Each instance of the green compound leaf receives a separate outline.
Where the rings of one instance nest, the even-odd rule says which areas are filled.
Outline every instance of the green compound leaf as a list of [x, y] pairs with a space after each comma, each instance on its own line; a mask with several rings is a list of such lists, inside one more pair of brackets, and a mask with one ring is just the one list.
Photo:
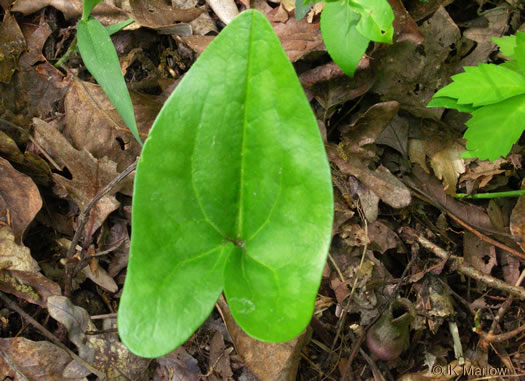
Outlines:
[[500, 49], [501, 53], [505, 56], [509, 58], [514, 58], [514, 53], [516, 46], [516, 36], [505, 36], [503, 37], [495, 37], [491, 38], [492, 41], [497, 44]]
[[77, 27], [77, 33], [78, 47], [86, 67], [104, 91], [138, 142], [142, 144], [137, 127], [132, 103], [121, 69], [117, 54], [107, 31], [98, 20], [90, 16], [87, 21], [80, 20]]
[[370, 40], [377, 42], [388, 43], [392, 43], [392, 39], [394, 31], [393, 25], [394, 17], [393, 11], [387, 0], [351, 0], [349, 3], [350, 9], [362, 16], [357, 25], [357, 30], [364, 36]]
[[119, 309], [118, 326], [121, 339], [134, 353], [146, 357], [162, 356], [185, 342], [209, 315], [223, 288], [235, 319], [246, 332], [259, 339], [269, 341], [286, 341], [301, 333], [310, 321], [330, 241], [333, 212], [332, 188], [329, 166], [317, 123], [295, 73], [270, 24], [259, 11], [250, 10], [242, 13], [222, 31], [202, 54], [167, 101], [156, 120], [144, 147], [136, 172], [132, 217], [132, 233], [128, 273]]
[[335, 3], [327, 3], [324, 7], [321, 16], [321, 31], [325, 45], [330, 56], [337, 65], [349, 76], [353, 76], [356, 68], [367, 48], [370, 40], [362, 35], [356, 28], [357, 24], [360, 19], [360, 15], [352, 11], [346, 2], [339, 2]]
[[433, 97], [426, 107], [433, 108], [438, 108], [442, 107], [444, 108], [455, 109], [461, 112], [468, 112], [470, 113], [478, 108], [471, 105], [463, 104], [458, 104], [457, 100], [453, 98], [447, 97]]
[[512, 146], [520, 137], [525, 127], [523, 122], [525, 119], [525, 95], [520, 95], [506, 100], [502, 102], [482, 107], [472, 112], [472, 118], [466, 123], [468, 128], [464, 135], [467, 140], [467, 151], [461, 156], [467, 158], [472, 158], [477, 157], [482, 160], [486, 159], [493, 161], [497, 159], [501, 156], [506, 156], [510, 151]]
[[443, 97], [457, 98], [458, 104], [471, 104], [476, 107], [479, 106], [493, 104], [518, 95], [525, 93], [525, 76], [500, 65], [486, 64], [481, 64], [476, 67], [465, 67], [465, 73], [463, 73], [452, 76], [454, 82], [439, 90], [434, 96], [434, 98]]

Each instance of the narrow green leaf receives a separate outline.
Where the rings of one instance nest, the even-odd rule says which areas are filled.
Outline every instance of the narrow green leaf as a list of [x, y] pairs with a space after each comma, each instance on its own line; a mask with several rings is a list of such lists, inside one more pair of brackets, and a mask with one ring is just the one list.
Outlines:
[[90, 17], [87, 21], [79, 21], [77, 28], [77, 33], [78, 47], [83, 60], [86, 67], [93, 76], [104, 91], [138, 142], [142, 144], [137, 127], [132, 102], [121, 71], [119, 60], [112, 42], [106, 29], [94, 17]]
[[130, 19], [123, 21], [119, 23], [107, 26], [105, 28], [107, 32], [110, 36], [120, 31], [126, 27], [134, 22], [134, 20], [130, 18]]
[[433, 108], [442, 108], [440, 107], [451, 109], [455, 109], [461, 112], [466, 112], [470, 113], [478, 108], [471, 105], [463, 104], [458, 104], [456, 98], [444, 97], [433, 97], [426, 107]]
[[84, 0], [83, 2], [83, 6], [82, 21], [87, 21], [94, 7], [99, 3], [103, 1], [104, 0]]
[[514, 51], [516, 47], [516, 36], [505, 36], [503, 37], [495, 37], [491, 38], [492, 41], [498, 45], [502, 54], [510, 58], [514, 58]]
[[317, 124], [297, 77], [270, 24], [259, 11], [249, 10], [240, 14], [221, 32], [201, 55], [170, 97], [157, 118], [146, 142], [136, 171], [132, 218], [132, 234], [128, 272], [119, 310], [119, 333], [125, 344], [136, 354], [146, 357], [162, 356], [183, 343], [208, 316], [223, 288], [235, 319], [247, 333], [262, 340], [285, 341], [301, 333], [310, 320], [330, 241], [333, 212], [332, 188], [329, 167]]
[[321, 16], [321, 31], [325, 45], [330, 56], [333, 60], [348, 76], [352, 77], [358, 64], [366, 50], [370, 41], [357, 30], [356, 26], [360, 16], [351, 10], [346, 2], [339, 2], [335, 3], [327, 3], [324, 7]]
[[510, 151], [513, 144], [517, 142], [525, 128], [523, 121], [525, 120], [525, 95], [520, 95], [498, 103], [482, 107], [472, 112], [472, 118], [466, 123], [468, 128], [464, 135], [467, 142], [467, 151], [462, 156], [466, 158], [472, 158], [477, 157], [482, 160], [486, 159], [493, 161], [497, 159], [501, 156], [506, 156]]
[[459, 104], [471, 104], [474, 106], [479, 106], [493, 104], [517, 95], [525, 93], [525, 77], [521, 74], [500, 65], [486, 64], [481, 64], [476, 67], [465, 67], [465, 73], [463, 73], [452, 76], [454, 82], [439, 90], [433, 97], [448, 97], [457, 99]]
[[392, 43], [392, 39], [394, 31], [393, 27], [394, 15], [393, 11], [387, 0], [351, 0], [349, 3], [351, 9], [355, 12], [361, 15], [361, 17], [357, 25], [357, 30], [364, 36], [370, 40], [385, 43]]

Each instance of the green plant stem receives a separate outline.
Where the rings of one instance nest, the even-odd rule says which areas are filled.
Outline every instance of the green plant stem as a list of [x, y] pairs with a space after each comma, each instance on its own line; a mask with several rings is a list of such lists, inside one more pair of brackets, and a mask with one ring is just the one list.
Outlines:
[[458, 193], [456, 194], [456, 198], [465, 198], [482, 199], [486, 199], [506, 197], [518, 197], [522, 195], [525, 195], [525, 190], [517, 190], [513, 191], [488, 193], [471, 194], [471, 195], [463, 193]]
[[55, 64], [54, 66], [57, 68], [58, 68], [68, 60], [70, 55], [76, 50], [77, 44], [77, 38], [75, 35], [74, 39], [66, 52]]

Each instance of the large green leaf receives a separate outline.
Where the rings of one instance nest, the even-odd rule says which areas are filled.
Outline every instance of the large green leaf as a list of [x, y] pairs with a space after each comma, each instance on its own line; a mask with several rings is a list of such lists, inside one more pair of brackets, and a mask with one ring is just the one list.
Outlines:
[[95, 18], [89, 17], [86, 21], [80, 20], [77, 27], [77, 33], [78, 47], [86, 67], [93, 76], [104, 91], [138, 142], [141, 143], [137, 127], [131, 99], [122, 74], [120, 65], [117, 54], [107, 31]]
[[295, 73], [268, 21], [260, 12], [251, 10], [240, 14], [214, 40], [189, 71], [161, 110], [146, 142], [137, 168], [133, 201], [131, 245], [128, 272], [119, 310], [119, 332], [124, 343], [136, 354], [147, 357], [164, 355], [183, 343], [208, 316], [223, 288], [235, 319], [247, 333], [262, 340], [283, 341], [298, 335], [310, 320], [330, 241], [333, 212], [332, 188], [328, 162], [315, 118]]
[[506, 156], [510, 151], [513, 144], [517, 142], [525, 128], [523, 122], [525, 119], [525, 95], [521, 95], [506, 100], [502, 102], [482, 107], [472, 112], [472, 118], [466, 123], [468, 127], [464, 135], [467, 140], [467, 150], [462, 157], [471, 158], [477, 157], [482, 160], [486, 159], [493, 161], [497, 159], [501, 156]]
[[510, 58], [514, 58], [514, 53], [516, 46], [516, 37], [515, 35], [513, 36], [494, 37], [490, 39], [498, 45], [502, 54]]
[[525, 33], [519, 32], [517, 32], [516, 37], [516, 41], [515, 58], [520, 69], [522, 74], [525, 74]]
[[474, 106], [481, 106], [496, 103], [512, 97], [518, 95], [525, 93], [525, 76], [500, 65], [488, 64], [481, 64], [476, 67], [467, 66], [464, 73], [459, 74], [452, 76], [454, 82], [439, 90], [434, 96], [434, 98], [443, 97], [449, 97], [457, 99], [459, 104], [471, 104]]
[[349, 3], [351, 10], [361, 15], [361, 17], [356, 27], [361, 34], [372, 41], [387, 43], [392, 43], [394, 14], [392, 9], [387, 0], [351, 0]]
[[349, 76], [353, 76], [356, 68], [367, 48], [370, 40], [362, 35], [356, 28], [357, 24], [360, 19], [360, 15], [352, 11], [347, 2], [338, 2], [334, 3], [327, 3], [324, 7], [321, 16], [321, 31], [325, 45], [330, 56], [337, 65]]

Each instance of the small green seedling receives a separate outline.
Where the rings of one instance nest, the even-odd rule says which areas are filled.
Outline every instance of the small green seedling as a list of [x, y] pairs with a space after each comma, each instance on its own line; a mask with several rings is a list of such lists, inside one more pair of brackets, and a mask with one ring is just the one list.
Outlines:
[[77, 26], [77, 34], [78, 48], [86, 67], [101, 87], [105, 92], [112, 103], [137, 141], [142, 144], [138, 131], [132, 103], [121, 69], [117, 54], [110, 37], [111, 33], [116, 31], [128, 24], [129, 20], [115, 26], [106, 28], [97, 20], [90, 15], [92, 10], [101, 0], [84, 0], [82, 17]]
[[132, 352], [145, 357], [162, 356], [185, 342], [210, 314], [220, 294], [224, 292], [235, 320], [250, 335], [261, 340], [275, 342], [286, 341], [300, 334], [310, 321], [331, 238], [333, 203], [330, 170], [324, 147], [315, 118], [294, 70], [270, 24], [259, 11], [249, 10], [240, 14], [217, 36], [190, 69], [161, 110], [146, 140], [137, 168], [134, 187], [131, 244], [127, 276], [118, 312], [118, 328], [121, 339]]
[[[394, 14], [387, 0], [327, 0], [321, 15], [321, 31], [326, 48], [334, 62], [349, 76], [353, 76], [358, 64], [369, 45], [370, 41], [385, 43], [392, 43]], [[296, 0], [296, 16], [298, 20], [304, 17], [312, 3], [320, 2], [322, 0]]]
[[518, 32], [517, 35], [491, 39], [499, 46], [502, 53], [511, 60], [499, 65], [493, 64], [481, 64], [476, 67], [465, 67], [465, 72], [452, 77], [453, 82], [437, 92], [429, 103], [427, 107], [445, 107], [471, 113], [473, 117], [465, 124], [469, 127], [464, 134], [467, 151], [461, 155], [465, 158], [476, 158], [493, 161], [509, 153], [513, 144], [517, 142], [525, 128], [523, 121], [525, 120], [525, 33]]

